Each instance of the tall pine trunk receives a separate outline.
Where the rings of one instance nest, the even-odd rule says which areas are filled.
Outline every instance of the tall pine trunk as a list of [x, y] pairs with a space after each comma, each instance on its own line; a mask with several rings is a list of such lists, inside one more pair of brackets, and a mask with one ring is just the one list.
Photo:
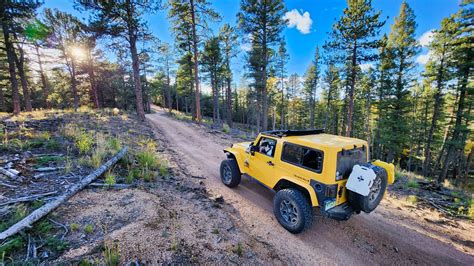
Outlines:
[[226, 112], [227, 124], [231, 127], [233, 126], [232, 115], [232, 95], [231, 82], [231, 78], [229, 77], [227, 77], [226, 82]]
[[24, 66], [25, 57], [24, 56], [24, 52], [22, 48], [18, 46], [18, 51], [20, 55], [19, 58], [16, 53], [14, 53], [15, 63], [18, 71], [18, 75], [19, 75], [23, 93], [23, 96], [25, 104], [25, 109], [27, 112], [31, 112], [32, 110], [31, 98], [30, 91], [28, 87], [28, 84]]
[[438, 183], [442, 183], [446, 177], [449, 167], [453, 160], [454, 154], [459, 147], [457, 147], [462, 141], [462, 121], [464, 117], [464, 109], [466, 93], [468, 83], [469, 75], [469, 67], [464, 66], [463, 71], [463, 76], [460, 82], [460, 92], [458, 104], [456, 114], [456, 119], [452, 136], [451, 141], [448, 146], [444, 164], [442, 170], [439, 175], [437, 179]]
[[88, 69], [89, 79], [91, 87], [91, 94], [95, 108], [100, 108], [99, 96], [98, 91], [95, 75], [94, 68], [94, 64], [92, 56], [92, 52], [91, 49], [88, 49], [88, 57], [89, 65]]
[[348, 137], [352, 136], [352, 122], [353, 118], [354, 102], [354, 95], [357, 71], [357, 62], [356, 58], [357, 54], [357, 42], [355, 39], [354, 42], [352, 52], [351, 74], [351, 81], [348, 94], [348, 106], [347, 113], [346, 130], [345, 135]]
[[[129, 39], [130, 49], [132, 60], [132, 64], [134, 84], [134, 88], [136, 103], [136, 110], [138, 117], [141, 121], [145, 121], [145, 115], [143, 103], [143, 97], [140, 76], [139, 61], [136, 44], [136, 29], [133, 28], [133, 25], [129, 25]], [[130, 12], [128, 16], [131, 16]]]
[[423, 165], [423, 176], [428, 177], [431, 173], [430, 164], [431, 166], [431, 147], [433, 140], [434, 130], [436, 129], [437, 121], [440, 115], [440, 109], [442, 102], [442, 86], [443, 86], [442, 82], [444, 78], [444, 64], [446, 48], [446, 45], [443, 46], [443, 51], [441, 55], [441, 59], [437, 75], [437, 83], [433, 113], [431, 124], [426, 142], [424, 154], [425, 159]]
[[[13, 114], [18, 116], [21, 110], [20, 105], [20, 101], [18, 87], [18, 82], [16, 77], [15, 62], [15, 53], [13, 45], [10, 39], [9, 32], [10, 31], [8, 25], [6, 21], [1, 21], [4, 38], [5, 47], [7, 54], [7, 58], [9, 73], [9, 77], [11, 85], [12, 90], [12, 94]], [[5, 14], [4, 7], [2, 3], [0, 6], [2, 9], [0, 12], [1, 15]]]
[[191, 15], [192, 21], [192, 28], [193, 50], [193, 58], [194, 72], [195, 94], [195, 108], [196, 120], [199, 124], [200, 123], [202, 118], [201, 117], [200, 94], [199, 80], [198, 67], [198, 40], [196, 30], [196, 26], [195, 9], [194, 0], [190, 0]]

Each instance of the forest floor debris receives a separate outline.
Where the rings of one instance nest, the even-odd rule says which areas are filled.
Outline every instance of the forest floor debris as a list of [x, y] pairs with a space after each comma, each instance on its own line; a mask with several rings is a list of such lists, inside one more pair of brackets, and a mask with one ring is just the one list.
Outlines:
[[[34, 117], [15, 120], [10, 119], [5, 123], [0, 148], [0, 166], [19, 171], [16, 177], [0, 175], [0, 218], [0, 232], [19, 221], [33, 211], [54, 199], [110, 157], [111, 151], [115, 151], [126, 145], [130, 147], [130, 153], [99, 180], [95, 181], [47, 216], [34, 224], [32, 228], [24, 230], [0, 243], [0, 262], [15, 263], [22, 261], [30, 263], [106, 263], [110, 262], [167, 263], [212, 263], [247, 262], [261, 264], [265, 262], [282, 262], [273, 249], [258, 242], [243, 229], [233, 224], [238, 217], [222, 209], [209, 195], [202, 184], [192, 182], [176, 161], [160, 151], [165, 149], [156, 145], [153, 132], [146, 123], [138, 123], [134, 116], [114, 110], [91, 111], [86, 109], [77, 113], [61, 112], [35, 113]], [[52, 118], [59, 119], [60, 123], [40, 122]], [[219, 204], [231, 208], [219, 199]], [[35, 125], [31, 129], [24, 124]], [[236, 230], [227, 231], [230, 226]]]

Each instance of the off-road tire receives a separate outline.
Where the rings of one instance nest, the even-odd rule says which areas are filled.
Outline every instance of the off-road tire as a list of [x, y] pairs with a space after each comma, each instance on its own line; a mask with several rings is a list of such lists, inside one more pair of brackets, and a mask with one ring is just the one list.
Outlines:
[[[235, 187], [240, 184], [241, 178], [241, 173], [238, 166], [236, 160], [232, 159], [227, 159], [222, 161], [220, 167], [220, 171], [221, 181], [227, 186], [232, 188]], [[226, 176], [226, 174], [230, 174], [230, 176]], [[225, 172], [227, 171], [231, 171], [229, 173]]]
[[[308, 199], [299, 191], [295, 189], [282, 189], [276, 193], [273, 202], [273, 206], [274, 214], [279, 223], [287, 230], [293, 234], [297, 234], [311, 227], [312, 221], [313, 220], [312, 213], [312, 208], [310, 204]], [[281, 204], [285, 201], [291, 203], [297, 211], [297, 216], [295, 224], [288, 221], [281, 209], [284, 204]]]
[[371, 200], [369, 199], [370, 195], [366, 196], [361, 195], [352, 191], [348, 190], [348, 200], [351, 206], [357, 211], [362, 211], [366, 213], [370, 213], [378, 206], [384, 195], [387, 187], [387, 172], [382, 167], [376, 166], [370, 164], [364, 165], [369, 167], [373, 169], [376, 174], [376, 177], [374, 181], [376, 183], [378, 178], [381, 181], [380, 186], [380, 192], [375, 199]]

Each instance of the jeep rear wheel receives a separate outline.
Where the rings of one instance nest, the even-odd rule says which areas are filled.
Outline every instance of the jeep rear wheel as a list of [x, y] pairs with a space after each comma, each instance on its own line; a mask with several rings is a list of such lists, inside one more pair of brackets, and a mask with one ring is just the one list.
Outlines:
[[312, 210], [311, 206], [308, 201], [303, 194], [299, 191], [295, 189], [284, 189], [279, 191], [278, 191], [274, 198], [273, 205], [274, 214], [279, 223], [287, 230], [293, 234], [297, 234], [310, 227], [312, 223]]
[[220, 167], [220, 174], [222, 182], [227, 186], [233, 188], [231, 187], [235, 187], [240, 184], [241, 179], [241, 175], [237, 162], [233, 159], [222, 160]]
[[382, 168], [377, 166], [370, 166], [376, 174], [376, 176], [371, 187], [368, 196], [363, 196], [359, 194], [352, 191], [348, 190], [348, 200], [353, 207], [357, 210], [361, 210], [367, 213], [371, 212], [378, 206], [382, 199], [384, 195], [387, 185], [387, 175], [386, 171]]

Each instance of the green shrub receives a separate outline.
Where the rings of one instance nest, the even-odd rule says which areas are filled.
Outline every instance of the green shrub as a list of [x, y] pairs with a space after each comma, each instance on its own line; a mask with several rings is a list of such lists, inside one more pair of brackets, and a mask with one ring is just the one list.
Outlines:
[[80, 153], [83, 154], [87, 153], [91, 150], [94, 143], [94, 142], [92, 134], [83, 131], [75, 137], [75, 144]]
[[90, 234], [93, 233], [94, 229], [94, 226], [91, 224], [86, 224], [85, 228], [84, 226], [84, 231], [86, 234]]
[[108, 171], [105, 175], [105, 184], [111, 186], [116, 184], [116, 177], [112, 172]]
[[76, 223], [72, 223], [71, 225], [70, 223], [70, 227], [71, 231], [78, 231], [80, 226], [80, 225]]
[[226, 123], [224, 123], [223, 126], [222, 131], [225, 133], [230, 133], [231, 129], [229, 125]]

